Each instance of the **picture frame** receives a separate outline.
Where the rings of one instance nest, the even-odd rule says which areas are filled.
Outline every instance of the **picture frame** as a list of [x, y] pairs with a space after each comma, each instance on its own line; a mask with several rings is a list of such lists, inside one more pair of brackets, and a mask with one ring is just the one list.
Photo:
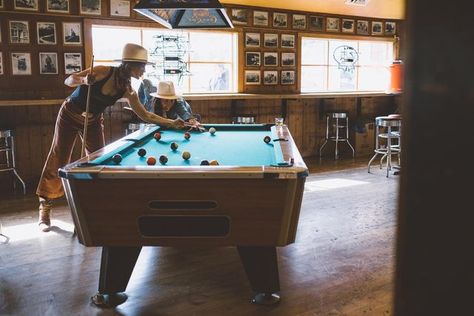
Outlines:
[[281, 67], [294, 67], [296, 64], [295, 59], [296, 61], [296, 57], [295, 53], [291, 52], [292, 53], [281, 53]]
[[46, 10], [47, 12], [64, 13], [69, 13], [70, 11], [70, 7], [69, 0], [47, 0], [46, 6]]
[[260, 47], [260, 33], [245, 33], [245, 47]]
[[343, 33], [354, 33], [355, 31], [355, 20], [351, 19], [342, 19], [342, 24], [341, 29]]
[[41, 45], [53, 45], [57, 44], [56, 29], [56, 24], [53, 22], [37, 22], [37, 43]]
[[385, 27], [384, 31], [385, 35], [396, 35], [396, 22], [391, 21], [387, 21], [386, 23], [385, 21]]
[[29, 44], [30, 42], [30, 38], [29, 25], [28, 21], [15, 21], [11, 20], [13, 21], [9, 21], [9, 25], [10, 43], [15, 44]]
[[128, 0], [110, 0], [110, 15], [113, 16], [126, 17], [130, 17], [130, 1]]
[[326, 31], [329, 32], [339, 32], [340, 28], [340, 20], [339, 18], [331, 17], [327, 17], [326, 20]]
[[247, 9], [233, 8], [229, 11], [231, 11], [230, 18], [233, 24], [236, 25], [247, 25], [248, 23], [248, 11]]
[[295, 48], [295, 35], [293, 34], [281, 34], [281, 48]]
[[2, 69], [4, 69], [3, 64], [3, 54], [4, 53], [0, 52], [0, 75], [3, 75], [4, 74], [4, 70]]
[[79, 5], [80, 10], [80, 14], [85, 15], [101, 15], [101, 0], [80, 0], [80, 7]]
[[283, 28], [287, 28], [288, 24], [288, 14], [286, 13], [280, 13], [276, 12], [274, 13], [273, 14], [273, 27]]
[[300, 14], [293, 14], [292, 19], [292, 28], [294, 29], [298, 29], [302, 30], [306, 29], [306, 15]]
[[383, 22], [379, 21], [372, 21], [371, 30], [371, 34], [374, 35], [383, 35], [383, 30], [384, 32], [383, 26]]
[[264, 56], [263, 58], [264, 62], [264, 66], [278, 66], [278, 53], [276, 52], [264, 52]]
[[0, 9], [3, 9], [4, 8], [3, 1], [4, 0], [0, 0]]
[[30, 53], [20, 52], [12, 52], [11, 55], [12, 75], [31, 75], [31, 57]]
[[82, 36], [81, 25], [80, 23], [72, 22], [63, 22], [63, 44], [66, 45], [82, 45]]
[[266, 85], [274, 85], [278, 84], [278, 71], [264, 71], [263, 74], [263, 84]]
[[58, 62], [57, 53], [55, 52], [40, 52], [39, 55], [39, 64], [40, 74], [58, 74]]
[[67, 75], [72, 74], [78, 72], [82, 70], [82, 54], [80, 53], [64, 53], [64, 64], [65, 74]]
[[356, 29], [357, 34], [364, 35], [369, 35], [369, 21], [365, 20], [357, 20], [357, 24]]
[[261, 74], [260, 70], [245, 70], [244, 75], [245, 81], [244, 81], [246, 85], [260, 85], [261, 81]]
[[264, 33], [264, 47], [269, 48], [278, 48], [278, 34], [272, 33]]
[[261, 66], [261, 63], [260, 52], [246, 52], [245, 54], [246, 66], [249, 67], [257, 67]]
[[19, 10], [34, 11], [38, 11], [38, 0], [13, 0], [14, 6], [14, 10]]
[[309, 19], [309, 30], [316, 31], [320, 31], [320, 32], [324, 31], [324, 17], [322, 16], [310, 16]]
[[295, 71], [293, 70], [282, 70], [281, 73], [281, 84], [284, 85], [290, 85], [295, 84], [296, 80], [295, 79]]
[[253, 25], [256, 26], [268, 26], [269, 24], [269, 15], [267, 11], [262, 11], [256, 10], [254, 11], [253, 12]]

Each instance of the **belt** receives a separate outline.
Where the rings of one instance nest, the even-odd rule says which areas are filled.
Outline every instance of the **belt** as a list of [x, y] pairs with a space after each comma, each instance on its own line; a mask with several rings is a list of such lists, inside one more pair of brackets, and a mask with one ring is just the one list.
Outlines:
[[[70, 98], [67, 98], [65, 101], [65, 107], [69, 110], [84, 117], [86, 117], [86, 112], [84, 112], [80, 109], [77, 106]], [[99, 116], [98, 114], [88, 113], [88, 117], [91, 118], [96, 117], [94, 116]]]

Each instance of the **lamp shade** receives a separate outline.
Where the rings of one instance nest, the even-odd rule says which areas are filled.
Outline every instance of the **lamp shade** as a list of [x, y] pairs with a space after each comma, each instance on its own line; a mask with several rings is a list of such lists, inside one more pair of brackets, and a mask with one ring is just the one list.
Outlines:
[[227, 14], [224, 7], [216, 0], [142, 0], [134, 6], [134, 10], [170, 29], [187, 28], [234, 28]]

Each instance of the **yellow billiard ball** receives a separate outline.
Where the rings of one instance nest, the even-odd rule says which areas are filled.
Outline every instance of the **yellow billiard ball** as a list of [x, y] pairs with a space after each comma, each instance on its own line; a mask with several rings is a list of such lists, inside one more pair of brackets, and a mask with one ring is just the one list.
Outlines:
[[182, 158], [186, 160], [190, 159], [191, 155], [190, 152], [186, 151], [183, 151], [182, 156]]

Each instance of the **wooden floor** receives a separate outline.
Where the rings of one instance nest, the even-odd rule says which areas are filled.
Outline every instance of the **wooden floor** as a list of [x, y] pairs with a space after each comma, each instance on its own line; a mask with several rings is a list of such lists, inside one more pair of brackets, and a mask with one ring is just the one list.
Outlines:
[[382, 170], [375, 167], [370, 175], [365, 167], [369, 158], [332, 160], [306, 159], [311, 175], [307, 178], [296, 243], [278, 250], [282, 300], [277, 306], [265, 307], [250, 304], [251, 291], [235, 248], [172, 248], [144, 247], [127, 289], [128, 301], [117, 308], [102, 310], [90, 305], [89, 297], [97, 291], [100, 259], [100, 248], [84, 248], [72, 235], [73, 225], [66, 202], [62, 199], [54, 212], [54, 230], [48, 233], [40, 233], [37, 229], [37, 201], [34, 195], [9, 195], [0, 197], [0, 220], [3, 226], [2, 232], [10, 238], [9, 242], [0, 244], [0, 315], [232, 315], [391, 315], [394, 262], [394, 243], [398, 186], [399, 177], [395, 176], [387, 178]]

